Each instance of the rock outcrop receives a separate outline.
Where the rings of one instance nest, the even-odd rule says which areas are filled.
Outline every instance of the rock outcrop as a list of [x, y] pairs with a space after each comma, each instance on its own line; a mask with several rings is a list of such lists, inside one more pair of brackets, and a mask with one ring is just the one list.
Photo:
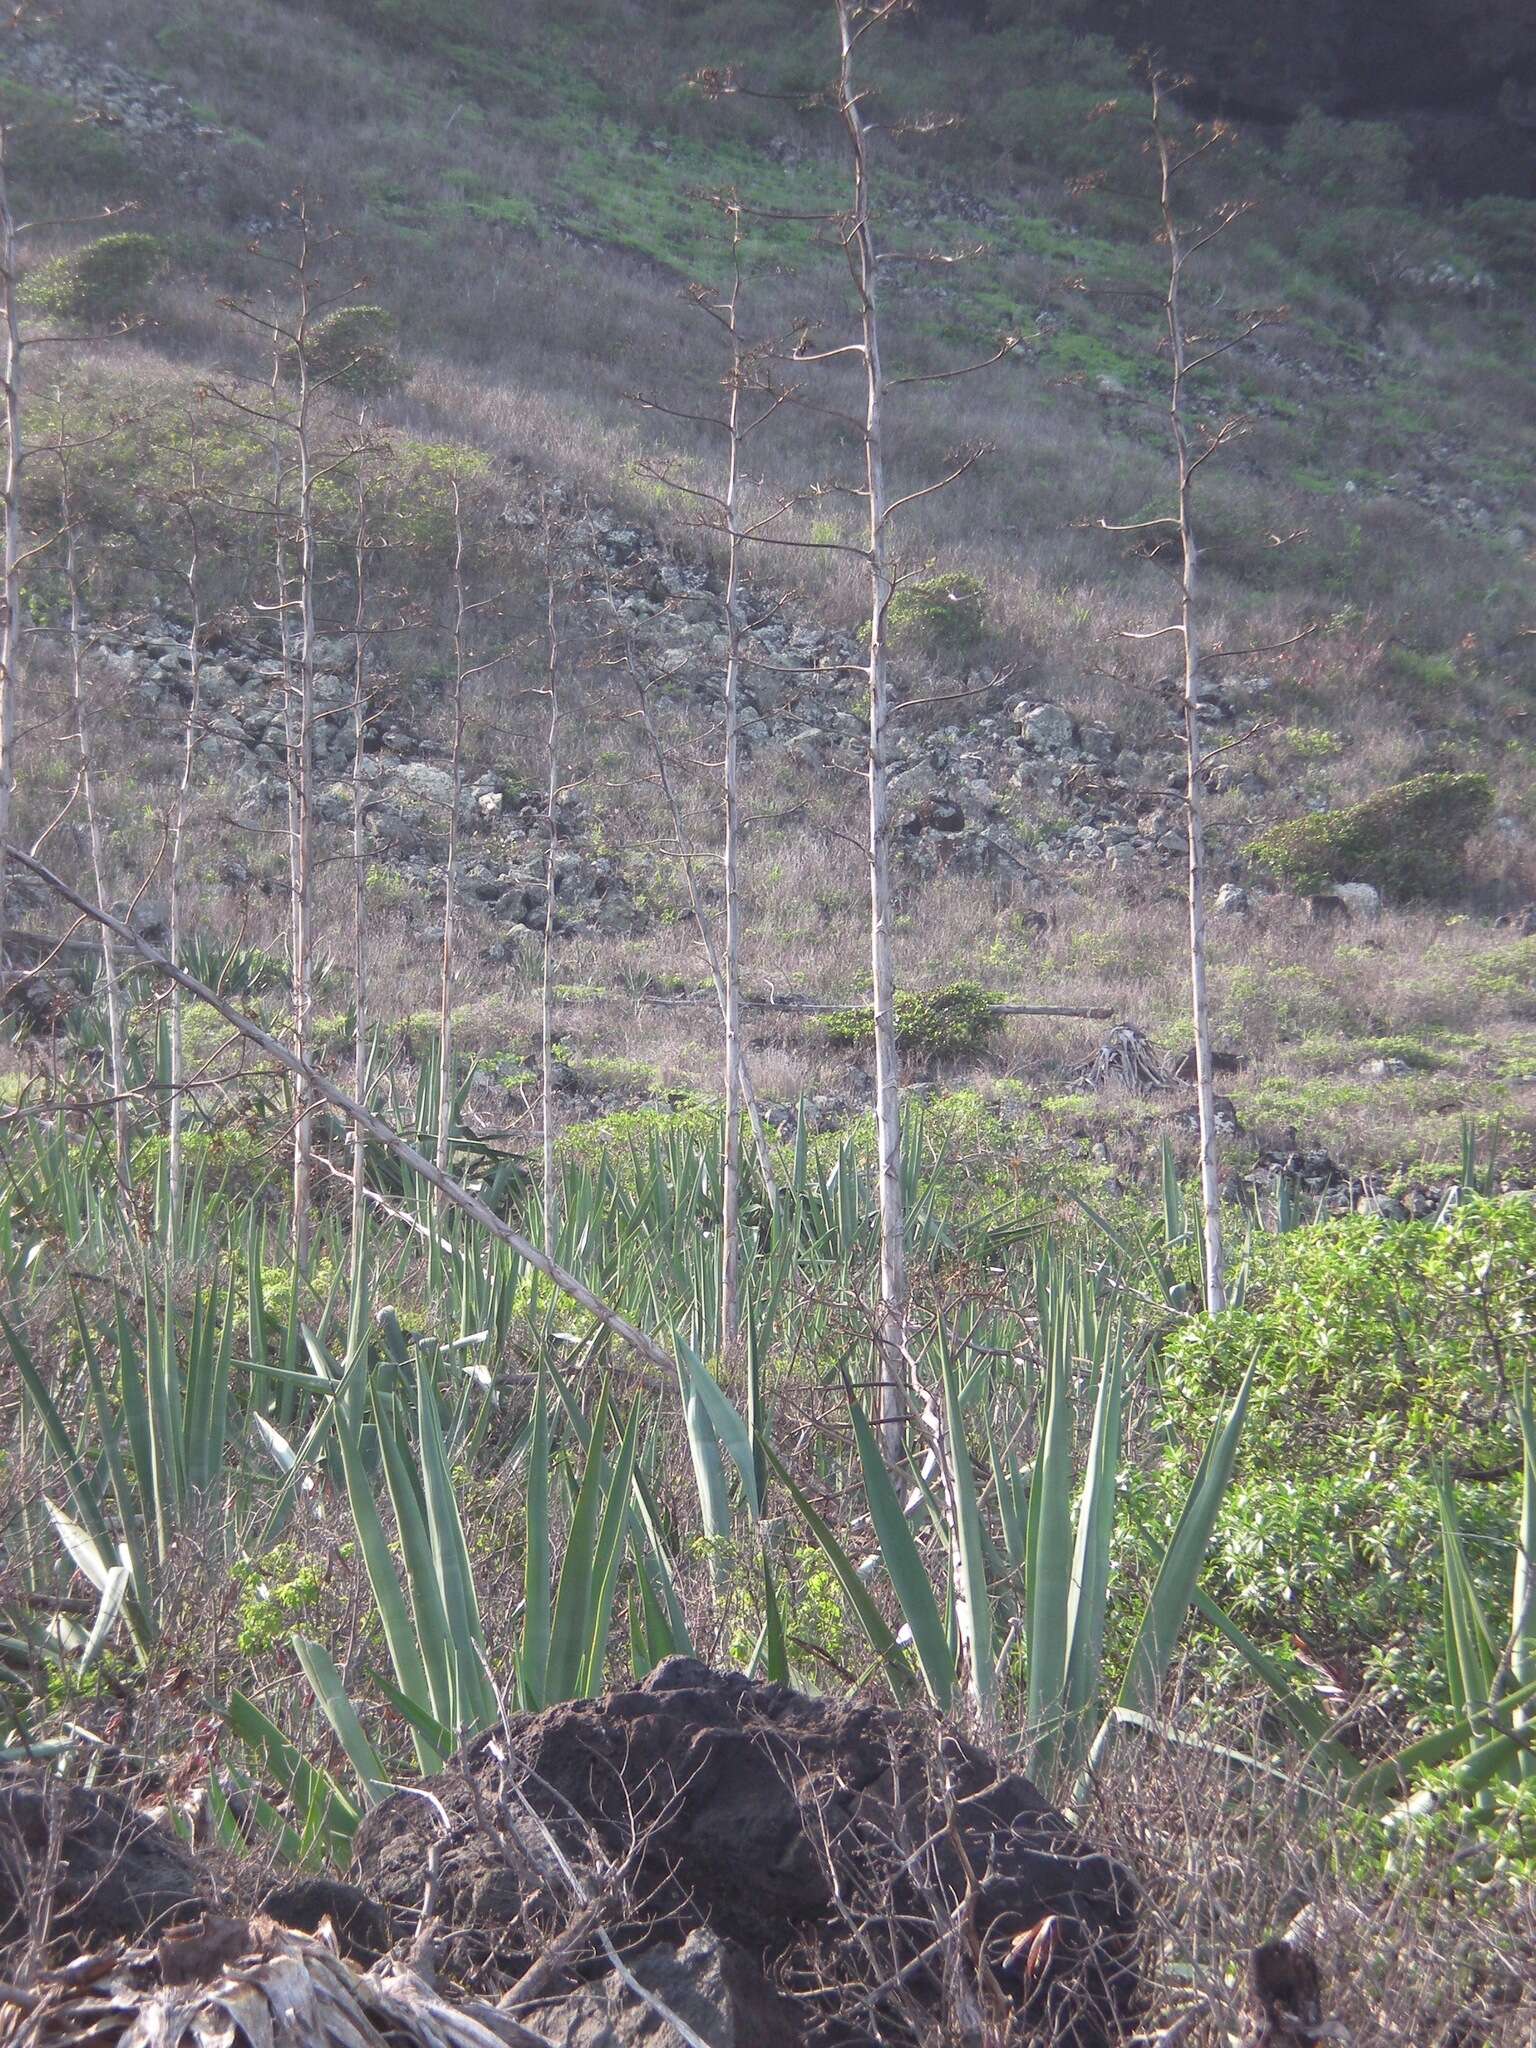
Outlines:
[[[958, 1927], [969, 1973], [1006, 2006], [1017, 2039], [1089, 2046], [1112, 2039], [1137, 1999], [1137, 1887], [1129, 1872], [1085, 1843], [1031, 1785], [958, 1736], [879, 1707], [808, 1697], [674, 1657], [633, 1690], [512, 1717], [506, 1729], [482, 1736], [433, 1783], [430, 1802], [403, 1791], [367, 1814], [356, 1838], [354, 1877], [371, 1896], [400, 1913], [420, 1906], [423, 1869], [435, 1848], [445, 1959], [458, 1976], [490, 1988], [518, 1982], [544, 1951], [570, 1892], [559, 1866], [569, 1864], [595, 1894], [622, 1869], [610, 1933], [621, 1949], [687, 1951], [702, 1933], [739, 1951], [738, 1983], [749, 1962], [800, 2007], [801, 2040], [826, 2044], [911, 2039], [945, 2007]], [[570, 1966], [603, 1977], [601, 1954]]]

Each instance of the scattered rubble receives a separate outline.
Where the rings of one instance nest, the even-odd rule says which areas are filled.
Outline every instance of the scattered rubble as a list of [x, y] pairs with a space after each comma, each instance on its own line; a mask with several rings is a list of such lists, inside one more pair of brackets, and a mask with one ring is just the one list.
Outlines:
[[[425, 891], [441, 891], [454, 782], [441, 747], [423, 735], [388, 678], [369, 673], [362, 764], [365, 831], [381, 863]], [[260, 819], [288, 802], [286, 670], [276, 640], [221, 638], [211, 642], [199, 666], [197, 747], [230, 778], [237, 812]], [[510, 932], [545, 928], [548, 830], [543, 798], [534, 798], [513, 775], [469, 764], [460, 780], [460, 895]], [[629, 931], [641, 922], [618, 861], [591, 846], [591, 820], [577, 793], [564, 797], [555, 869], [557, 924], [561, 930]], [[321, 639], [316, 645], [314, 755], [321, 821], [350, 832], [356, 735], [353, 645], [346, 639]], [[188, 628], [162, 619], [141, 629], [105, 637], [99, 656], [136, 694], [145, 716], [162, 723], [168, 709], [183, 719], [192, 697], [192, 658]], [[507, 957], [508, 941], [492, 941], [492, 959]]]
[[217, 139], [223, 131], [201, 119], [185, 99], [169, 85], [96, 54], [89, 55], [48, 39], [20, 38], [8, 35], [4, 67], [28, 85], [66, 100], [92, 119], [137, 136], [204, 142]]

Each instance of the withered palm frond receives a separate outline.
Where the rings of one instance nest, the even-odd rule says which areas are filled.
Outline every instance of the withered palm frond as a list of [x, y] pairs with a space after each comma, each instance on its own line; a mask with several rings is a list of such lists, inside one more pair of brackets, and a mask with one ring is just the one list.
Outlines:
[[220, 2048], [547, 2048], [541, 2037], [489, 2006], [446, 2001], [416, 1972], [390, 1959], [360, 1974], [322, 1938], [289, 1930], [269, 1918], [229, 1919], [209, 1915], [144, 1947], [111, 1949], [48, 1972], [27, 1989], [0, 1985], [0, 2048]]

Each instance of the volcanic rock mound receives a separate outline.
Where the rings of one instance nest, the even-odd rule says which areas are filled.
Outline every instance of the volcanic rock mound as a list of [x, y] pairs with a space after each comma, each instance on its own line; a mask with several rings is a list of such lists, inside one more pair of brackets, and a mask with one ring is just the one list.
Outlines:
[[44, 1921], [51, 1939], [81, 1952], [116, 1938], [137, 1936], [198, 1914], [210, 1898], [211, 1885], [192, 1854], [171, 1834], [112, 1792], [65, 1784], [36, 1771], [18, 1769], [0, 1776], [0, 1943], [16, 1941], [27, 1932], [32, 1909], [46, 1907]]
[[[1137, 1999], [1137, 1886], [1127, 1870], [1089, 1848], [1030, 1785], [957, 1736], [882, 1708], [811, 1698], [673, 1657], [635, 1689], [520, 1716], [476, 1741], [422, 1793], [397, 1792], [363, 1819], [350, 1875], [387, 1909], [417, 1911], [432, 1858], [443, 1964], [485, 1990], [509, 1987], [533, 1971], [571, 1915], [570, 1871], [593, 1894], [608, 1886], [607, 1932], [620, 1951], [635, 1954], [706, 1931], [764, 1970], [804, 2016], [799, 2038], [827, 2047], [922, 2038], [971, 1984], [1010, 2039], [1091, 2048], [1114, 2039]], [[546, 1986], [551, 1998], [610, 1967], [600, 1948], [571, 1953]]]

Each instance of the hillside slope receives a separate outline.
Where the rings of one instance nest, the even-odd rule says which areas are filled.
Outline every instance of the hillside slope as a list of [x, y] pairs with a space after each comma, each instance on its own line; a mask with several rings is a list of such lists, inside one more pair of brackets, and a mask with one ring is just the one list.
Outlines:
[[[530, 928], [542, 925], [544, 521], [557, 516], [566, 686], [560, 1027], [577, 1114], [714, 1086], [710, 1009], [635, 1002], [700, 989], [705, 972], [654, 742], [695, 847], [714, 849], [720, 630], [716, 549], [684, 490], [718, 480], [718, 440], [681, 416], [710, 409], [723, 369], [718, 333], [687, 287], [723, 278], [729, 257], [715, 194], [747, 206], [744, 307], [755, 334], [835, 339], [848, 309], [838, 252], [811, 216], [841, 199], [836, 141], [804, 97], [828, 68], [827, 22], [813, 5], [522, 8], [483, 0], [69, 4], [7, 54], [15, 174], [30, 213], [134, 202], [169, 258], [142, 327], [34, 354], [34, 446], [59, 429], [85, 439], [72, 482], [105, 650], [94, 673], [132, 800], [114, 808], [111, 861], [123, 897], [152, 877], [176, 769], [161, 736], [181, 716], [187, 451], [201, 448], [225, 488], [202, 590], [233, 655], [211, 704], [196, 822], [205, 927], [278, 944], [283, 847], [276, 647], [260, 638], [272, 575], [258, 518], [260, 448], [226, 399], [270, 374], [258, 332], [219, 302], [261, 303], [299, 186], [340, 238], [320, 251], [329, 292], [353, 287], [396, 319], [407, 379], [377, 402], [386, 547], [371, 656], [379, 701], [369, 880], [382, 983], [402, 1019], [431, 1008], [444, 841], [450, 472], [468, 477], [479, 652], [498, 658], [471, 691], [464, 1033], [516, 1117], [532, 1010]], [[1211, 372], [1210, 411], [1245, 425], [1208, 468], [1201, 504], [1213, 640], [1232, 649], [1211, 695], [1224, 751], [1211, 774], [1216, 880], [1234, 884], [1215, 942], [1214, 999], [1243, 1162], [1294, 1126], [1309, 1146], [1413, 1181], [1453, 1160], [1468, 1115], [1524, 1130], [1536, 1060], [1532, 737], [1532, 202], [1440, 203], [1392, 126], [1311, 115], [1218, 151], [1195, 197], [1254, 204], [1206, 253], [1201, 315], [1285, 309]], [[889, 264], [891, 370], [912, 376], [1020, 345], [991, 371], [894, 394], [894, 487], [915, 491], [974, 448], [982, 456], [955, 488], [912, 507], [903, 552], [914, 578], [939, 578], [937, 630], [917, 619], [903, 649], [901, 976], [914, 989], [971, 979], [1023, 1006], [1111, 1012], [1176, 1054], [1186, 1042], [1175, 733], [1154, 628], [1170, 616], [1165, 571], [1099, 525], [1161, 510], [1170, 479], [1143, 103], [1120, 55], [1061, 8], [1058, 25], [980, 28], [940, 13], [889, 33], [871, 60], [894, 113], [955, 110], [958, 124], [887, 140], [877, 174]], [[847, 1003], [864, 985], [855, 586], [837, 553], [763, 546], [754, 552], [746, 967], [762, 993]], [[1366, 926], [1319, 925], [1244, 851], [1268, 827], [1444, 770], [1492, 778], [1492, 822], [1447, 855], [1437, 898], [1412, 901], [1383, 848], [1384, 914]], [[1181, 1104], [1094, 1104], [1071, 1078], [1105, 1028], [1093, 1019], [1018, 1018], [939, 1078], [980, 1080], [1023, 1128], [1134, 1178]], [[836, 373], [822, 370], [753, 444], [750, 499], [782, 539], [836, 541], [853, 513], [833, 484], [847, 462]], [[754, 1019], [762, 1091], [775, 1103], [816, 1095], [834, 1119], [864, 1102], [860, 1059], [802, 1020]], [[69, 788], [73, 755], [42, 720], [21, 777], [24, 814], [39, 831]], [[57, 551], [34, 576], [39, 701], [63, 686]], [[345, 954], [347, 808], [338, 784], [325, 910], [330, 945]], [[352, 623], [338, 503], [323, 632]], [[762, 97], [692, 90], [699, 66], [730, 67]], [[30, 239], [39, 266], [97, 231], [81, 224]], [[57, 478], [38, 460], [34, 528], [57, 515]]]

